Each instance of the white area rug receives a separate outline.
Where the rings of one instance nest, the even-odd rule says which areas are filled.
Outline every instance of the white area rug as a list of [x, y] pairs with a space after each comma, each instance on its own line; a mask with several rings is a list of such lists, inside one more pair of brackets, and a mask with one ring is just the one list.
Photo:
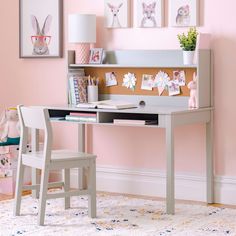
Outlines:
[[177, 204], [175, 216], [165, 214], [165, 202], [139, 199], [122, 196], [111, 196], [104, 194], [98, 194], [97, 201], [97, 219], [90, 219], [87, 215], [87, 197], [72, 197], [72, 208], [64, 211], [63, 203], [63, 199], [48, 200], [46, 211], [45, 226], [37, 226], [37, 221], [38, 201], [29, 196], [23, 197], [21, 210], [22, 216], [12, 217], [13, 201], [11, 200], [0, 202], [0, 236], [32, 235], [48, 236], [53, 235], [60, 236], [94, 236], [108, 235], [125, 236], [168, 236], [172, 235], [187, 236], [211, 236], [236, 235], [236, 210], [232, 209], [209, 207], [197, 205]]

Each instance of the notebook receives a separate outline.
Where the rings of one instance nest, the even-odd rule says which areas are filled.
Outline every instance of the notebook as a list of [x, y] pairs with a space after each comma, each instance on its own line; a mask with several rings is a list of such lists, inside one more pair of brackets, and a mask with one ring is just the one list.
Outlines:
[[77, 104], [77, 107], [82, 108], [90, 108], [107, 109], [122, 109], [133, 108], [138, 107], [134, 104], [129, 102], [122, 101], [106, 100], [102, 100], [104, 101], [100, 101], [88, 103], [81, 103]]

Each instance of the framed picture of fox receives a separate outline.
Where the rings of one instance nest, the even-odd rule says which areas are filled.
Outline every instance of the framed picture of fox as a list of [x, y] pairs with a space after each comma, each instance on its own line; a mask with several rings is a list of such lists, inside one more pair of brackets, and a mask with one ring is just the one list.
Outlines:
[[177, 27], [181, 27], [198, 26], [199, 10], [199, 0], [172, 0], [170, 1], [169, 10], [170, 10], [169, 13], [171, 26]]
[[62, 2], [63, 0], [23, 0], [19, 0], [20, 6], [20, 13], [19, 26], [20, 38], [19, 42], [20, 50], [19, 50], [21, 58], [34, 58], [57, 57], [62, 57]]
[[163, 0], [137, 0], [136, 5], [137, 3], [137, 27], [146, 28], [152, 28], [161, 27], [163, 26], [164, 6]]

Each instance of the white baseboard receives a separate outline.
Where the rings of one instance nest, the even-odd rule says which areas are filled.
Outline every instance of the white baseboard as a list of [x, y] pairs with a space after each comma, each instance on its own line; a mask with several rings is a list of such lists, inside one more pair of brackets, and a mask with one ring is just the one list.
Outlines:
[[[166, 177], [164, 172], [151, 170], [135, 169], [129, 169], [107, 166], [97, 166], [97, 190], [102, 191], [120, 193], [124, 193], [148, 196], [152, 196], [165, 197], [166, 185]], [[175, 193], [176, 199], [199, 201], [206, 202], [206, 178], [202, 176], [189, 174], [175, 174]], [[215, 183], [215, 201], [216, 203], [236, 205], [236, 177], [216, 176], [214, 181]], [[74, 168], [71, 172], [71, 187], [78, 187], [78, 171]], [[56, 175], [60, 176], [54, 171], [53, 176], [57, 179]]]

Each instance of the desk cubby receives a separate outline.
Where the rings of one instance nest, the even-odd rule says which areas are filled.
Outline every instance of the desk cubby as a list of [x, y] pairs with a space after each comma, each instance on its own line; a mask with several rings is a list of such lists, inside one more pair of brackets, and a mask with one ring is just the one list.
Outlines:
[[[158, 115], [156, 114], [139, 113], [135, 113], [135, 116], [134, 113], [125, 113], [109, 112], [104, 112], [100, 111], [98, 116], [99, 118], [99, 123], [113, 123], [114, 119], [118, 119], [131, 120], [129, 121], [135, 120], [139, 120], [144, 121], [151, 120], [156, 122], [156, 127], [158, 124]], [[132, 122], [130, 122], [130, 125], [132, 125]]]
[[56, 117], [65, 117], [66, 115], [70, 115], [70, 113], [77, 113], [92, 114], [97, 114], [97, 112], [96, 111], [92, 111], [91, 109], [91, 111], [87, 110], [81, 111], [82, 110], [78, 111], [77, 109], [73, 110], [69, 110], [68, 108], [68, 110], [54, 109], [49, 109], [49, 115], [51, 118]]

